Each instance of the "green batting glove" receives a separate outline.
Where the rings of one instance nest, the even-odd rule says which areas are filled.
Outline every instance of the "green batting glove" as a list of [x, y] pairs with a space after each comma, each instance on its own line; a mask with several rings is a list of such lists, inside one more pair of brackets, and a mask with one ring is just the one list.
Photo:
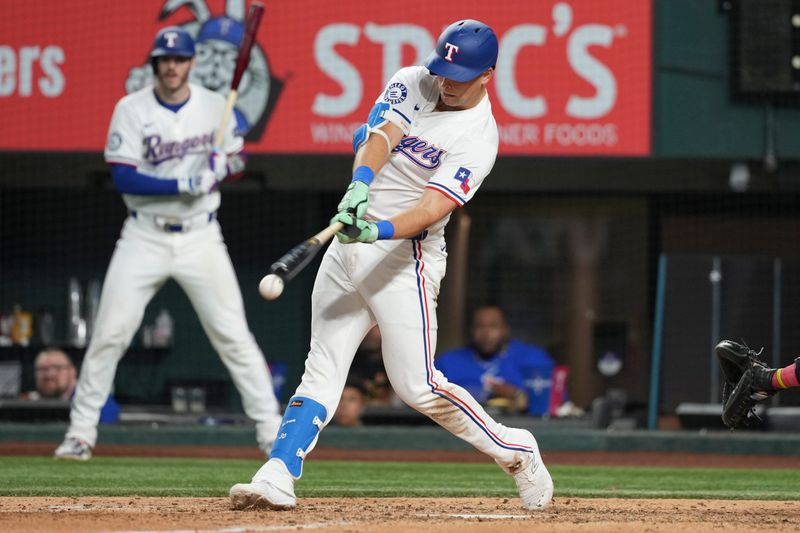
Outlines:
[[331, 219], [330, 223], [341, 222], [346, 226], [339, 232], [336, 235], [339, 242], [346, 244], [359, 242], [364, 243], [374, 243], [378, 238], [379, 231], [376, 224], [362, 219], [354, 218], [352, 214], [347, 212], [339, 212]]
[[337, 207], [337, 213], [349, 213], [353, 214], [358, 218], [363, 218], [367, 210], [369, 194], [369, 185], [361, 181], [352, 181]]

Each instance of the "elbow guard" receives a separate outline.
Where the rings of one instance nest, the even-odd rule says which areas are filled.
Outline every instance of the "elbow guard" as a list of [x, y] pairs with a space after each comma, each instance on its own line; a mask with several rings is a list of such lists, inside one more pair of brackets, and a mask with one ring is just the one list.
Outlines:
[[369, 127], [367, 123], [363, 123], [359, 128], [357, 128], [353, 136], [352, 145], [354, 153], [357, 153], [361, 145], [365, 143], [368, 137], [369, 131]]
[[[388, 146], [390, 139], [382, 132], [377, 129], [388, 121], [383, 116], [390, 108], [390, 104], [383, 102], [378, 102], [372, 108], [368, 116], [367, 122], [363, 124], [355, 131], [352, 144], [354, 153], [356, 153], [362, 144], [369, 138], [369, 134], [373, 132], [379, 132], [386, 140]], [[390, 147], [389, 150], [390, 152], [393, 147]]]

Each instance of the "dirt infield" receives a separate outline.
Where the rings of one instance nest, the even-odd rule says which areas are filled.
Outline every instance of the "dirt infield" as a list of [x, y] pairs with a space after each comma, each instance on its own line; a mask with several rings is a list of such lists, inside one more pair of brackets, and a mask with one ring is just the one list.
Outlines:
[[[554, 506], [540, 513], [528, 513], [521, 509], [518, 498], [302, 498], [296, 510], [284, 512], [230, 510], [227, 498], [83, 497], [0, 497], [0, 533], [138, 532], [205, 533], [229, 533], [315, 530], [344, 533], [437, 531], [446, 533], [581, 532], [614, 532], [797, 531], [800, 523], [800, 502], [696, 500], [672, 500], [556, 498]], [[606, 452], [579, 453], [544, 452], [544, 459], [550, 464], [679, 466], [770, 468], [800, 468], [800, 457], [743, 456], [645, 452], [634, 453]], [[101, 445], [96, 450], [96, 456], [199, 457], [261, 459], [258, 450], [249, 448], [172, 446], [157, 448], [145, 446]], [[439, 452], [338, 450], [321, 448], [313, 453], [316, 460], [373, 460], [457, 462], [486, 462], [486, 457], [476, 452]], [[0, 443], [0, 455], [50, 455], [55, 445], [47, 443]]]
[[800, 518], [800, 502], [680, 500], [643, 500], [559, 498], [553, 507], [539, 513], [527, 513], [520, 508], [516, 499], [472, 498], [392, 498], [304, 499], [294, 511], [232, 511], [224, 498], [49, 498], [2, 497], [0, 501], [0, 531], [7, 533], [138, 532], [223, 533], [312, 530], [343, 533], [436, 531], [446, 533], [513, 533], [526, 531], [547, 532], [617, 532], [796, 531]]

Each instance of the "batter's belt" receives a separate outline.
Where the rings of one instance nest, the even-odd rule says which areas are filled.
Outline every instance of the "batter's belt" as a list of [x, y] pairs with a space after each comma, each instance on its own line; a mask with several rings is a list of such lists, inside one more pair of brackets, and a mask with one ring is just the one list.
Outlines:
[[165, 216], [152, 215], [131, 210], [129, 213], [131, 217], [137, 220], [150, 223], [156, 228], [167, 233], [185, 233], [198, 228], [206, 226], [217, 218], [217, 212], [203, 213], [187, 218], [163, 217]]

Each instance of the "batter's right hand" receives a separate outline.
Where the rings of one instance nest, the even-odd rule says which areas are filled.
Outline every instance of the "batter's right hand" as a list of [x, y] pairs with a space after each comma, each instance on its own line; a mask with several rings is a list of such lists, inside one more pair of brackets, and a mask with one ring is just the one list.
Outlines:
[[349, 213], [355, 215], [355, 218], [363, 218], [367, 210], [369, 194], [369, 185], [360, 180], [351, 182], [337, 208], [337, 213]]
[[365, 243], [374, 243], [378, 238], [379, 231], [376, 224], [372, 222], [361, 219], [354, 218], [351, 213], [344, 212], [340, 212], [331, 219], [330, 223], [341, 222], [345, 227], [335, 235], [342, 244], [349, 244], [358, 242]]
[[219, 184], [215, 174], [212, 170], [207, 168], [202, 171], [199, 175], [184, 177], [178, 179], [178, 189], [179, 193], [197, 196], [203, 195], [216, 190]]

